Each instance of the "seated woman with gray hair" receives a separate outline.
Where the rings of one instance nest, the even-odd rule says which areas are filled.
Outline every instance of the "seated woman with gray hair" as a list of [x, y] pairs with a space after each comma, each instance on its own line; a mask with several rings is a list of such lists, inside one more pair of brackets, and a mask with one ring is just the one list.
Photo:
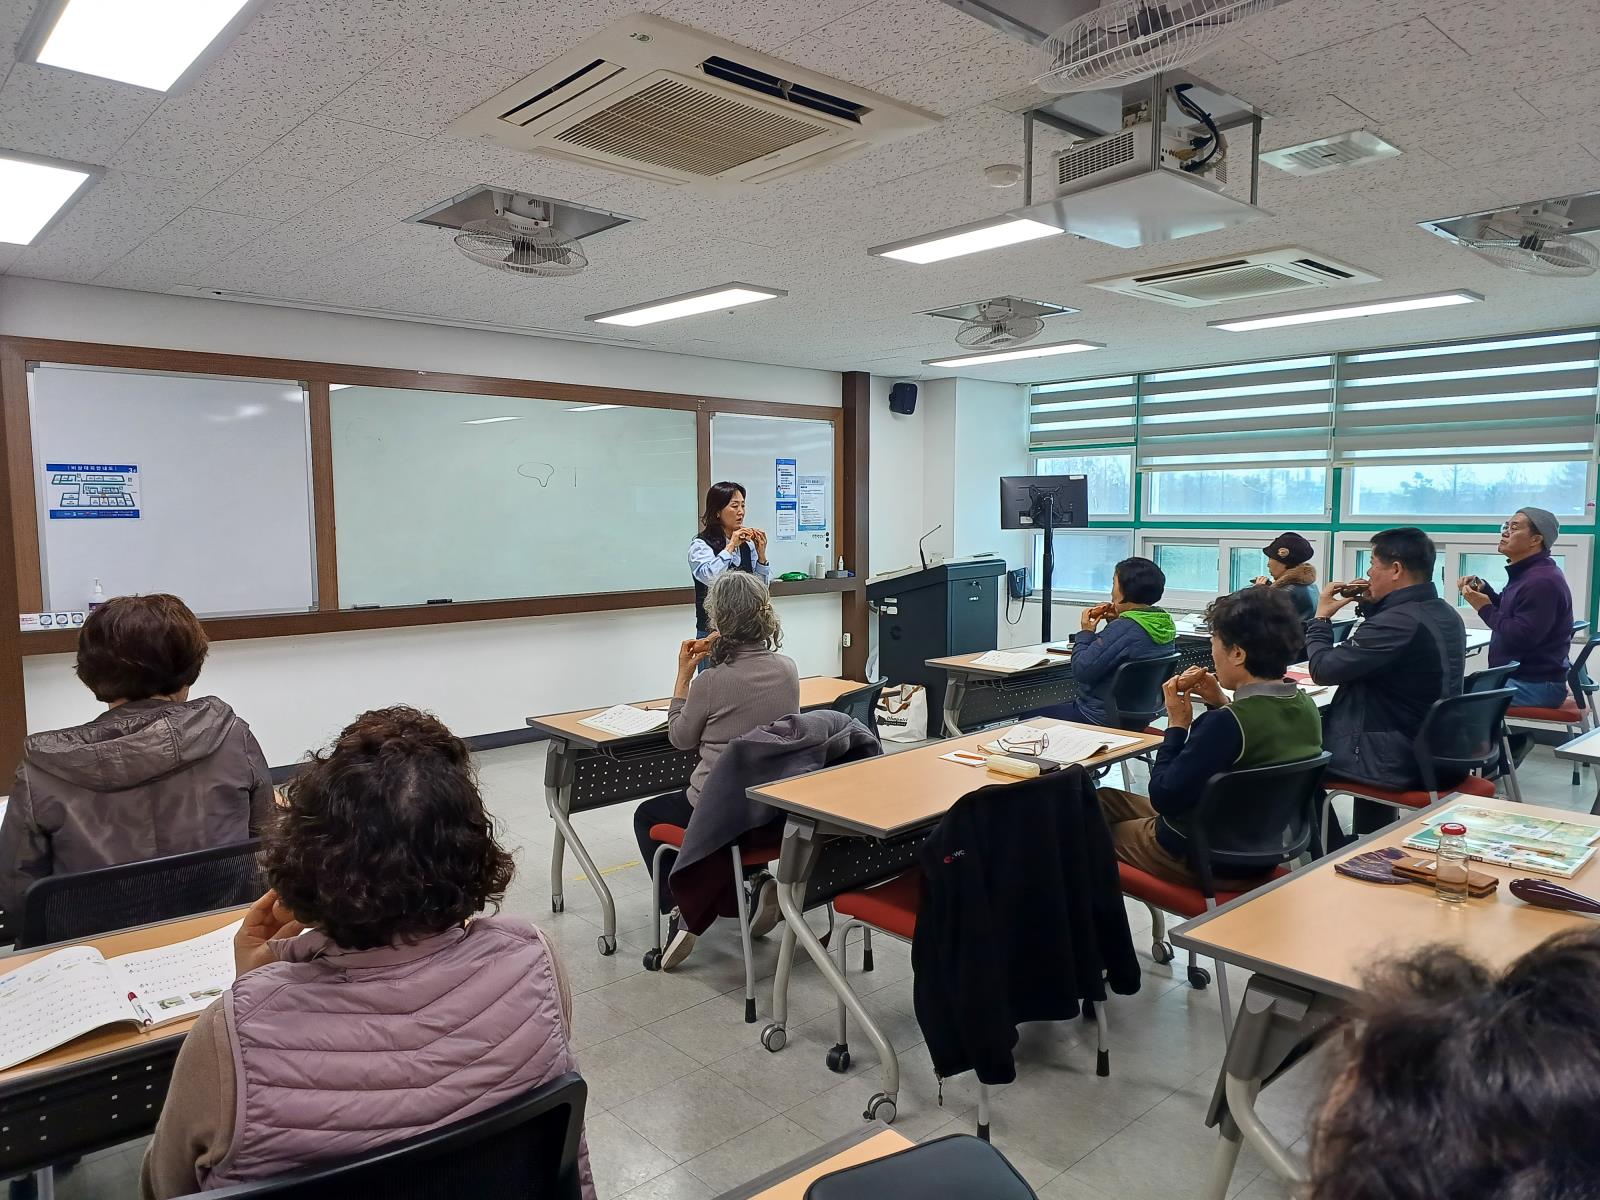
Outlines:
[[[752, 573], [728, 572], [715, 578], [705, 601], [711, 631], [706, 638], [685, 640], [678, 650], [676, 682], [669, 711], [668, 732], [672, 745], [683, 750], [698, 750], [699, 758], [686, 790], [654, 797], [640, 804], [633, 817], [641, 859], [649, 867], [658, 845], [648, 834], [659, 823], [687, 826], [704, 783], [730, 741], [799, 711], [799, 679], [795, 662], [776, 652], [782, 643], [781, 628], [765, 582]], [[669, 970], [682, 963], [694, 946], [695, 935], [680, 927], [666, 881], [676, 856], [669, 852], [662, 860], [662, 911], [671, 911], [673, 918], [660, 969]], [[780, 917], [775, 888], [769, 880], [760, 893], [751, 920], [751, 934], [759, 937], [772, 930]], [[708, 666], [695, 674], [703, 659]]]

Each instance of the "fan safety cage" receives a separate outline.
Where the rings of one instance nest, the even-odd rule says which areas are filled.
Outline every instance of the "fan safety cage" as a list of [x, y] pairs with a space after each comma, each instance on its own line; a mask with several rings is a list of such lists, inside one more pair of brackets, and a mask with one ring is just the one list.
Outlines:
[[1149, 3], [1142, 0], [1113, 0], [1059, 29], [1042, 46], [1043, 70], [1036, 82], [1043, 91], [1064, 93], [1103, 88], [1146, 78], [1157, 72], [1182, 66], [1209, 53], [1216, 44], [1234, 35], [1237, 24], [1272, 8], [1278, 0], [1187, 0], [1181, 4]]

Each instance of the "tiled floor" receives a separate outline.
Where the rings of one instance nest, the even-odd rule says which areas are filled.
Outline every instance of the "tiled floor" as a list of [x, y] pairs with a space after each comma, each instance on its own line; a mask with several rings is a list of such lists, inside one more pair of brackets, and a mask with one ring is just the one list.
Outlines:
[[[793, 980], [789, 1046], [777, 1055], [760, 1048], [757, 1026], [742, 1023], [743, 976], [735, 927], [723, 921], [700, 943], [683, 969], [670, 975], [644, 973], [639, 960], [652, 941], [645, 870], [639, 865], [626, 806], [583, 815], [576, 822], [618, 900], [620, 946], [613, 958], [597, 954], [599, 905], [568, 855], [565, 913], [550, 913], [548, 867], [552, 828], [543, 806], [541, 745], [490, 751], [480, 756], [482, 785], [521, 866], [505, 910], [541, 923], [560, 947], [575, 990], [578, 1063], [590, 1086], [588, 1136], [600, 1200], [699, 1200], [743, 1183], [823, 1142], [859, 1127], [864, 1102], [878, 1087], [877, 1061], [866, 1039], [856, 1037], [849, 1074], [833, 1075], [822, 1060], [834, 1040], [832, 996], [808, 962], [802, 961]], [[1129, 905], [1130, 920], [1146, 971], [1140, 993], [1111, 1002], [1112, 1075], [1095, 1077], [1092, 1027], [1036, 1026], [1024, 1030], [1017, 1082], [993, 1094], [994, 1139], [1045, 1200], [1165, 1200], [1202, 1191], [1216, 1140], [1202, 1118], [1224, 1051], [1215, 989], [1193, 992], [1182, 980], [1181, 963], [1159, 968], [1148, 960], [1148, 917], [1141, 905]], [[972, 1129], [977, 1096], [970, 1076], [946, 1083], [942, 1107], [912, 1011], [909, 948], [880, 937], [872, 975], [851, 974], [901, 1055], [903, 1077], [896, 1129], [916, 1138]], [[141, 1145], [91, 1157], [59, 1181], [61, 1200], [134, 1196]], [[1296, 1140], [1319, 1085], [1312, 1060], [1263, 1093], [1263, 1112], [1278, 1134]], [[1593, 782], [1571, 787], [1569, 769], [1541, 747], [1522, 769], [1525, 796], [1534, 803], [1588, 809]], [[1286, 1197], [1286, 1191], [1246, 1152], [1235, 1175], [1233, 1195], [1248, 1200]], [[757, 945], [762, 978], [774, 969], [777, 935]], [[763, 983], [759, 1002], [764, 1021], [770, 1010], [770, 984]]]

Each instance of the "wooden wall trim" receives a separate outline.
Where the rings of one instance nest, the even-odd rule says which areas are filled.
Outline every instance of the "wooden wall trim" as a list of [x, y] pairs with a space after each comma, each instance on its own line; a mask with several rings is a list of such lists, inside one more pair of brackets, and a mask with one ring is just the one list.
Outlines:
[[696, 521], [698, 525], [701, 515], [701, 506], [713, 482], [712, 475], [712, 413], [702, 409], [697, 415], [696, 430], [697, 491], [696, 502]]
[[0, 461], [6, 472], [5, 487], [9, 492], [8, 541], [15, 543], [0, 561], [14, 563], [17, 583], [15, 611], [36, 612], [44, 608], [28, 390], [27, 359], [10, 347], [0, 343], [0, 420], [3, 424], [6, 450]]
[[325, 611], [338, 609], [338, 582], [330, 392], [327, 383], [318, 381], [307, 384], [315, 562], [318, 608]]
[[[26, 729], [26, 707], [20, 646], [21, 638], [17, 614], [25, 608], [19, 594], [19, 582], [29, 577], [9, 568], [18, 558], [13, 532], [17, 523], [14, 487], [18, 475], [13, 457], [18, 451], [15, 424], [8, 418], [19, 401], [17, 363], [0, 357], [0, 403], [7, 419], [0, 420], [0, 466], [6, 466], [10, 485], [0, 488], [0, 789], [9, 793], [12, 777], [20, 760]], [[27, 480], [31, 480], [31, 442], [24, 445], [28, 458]], [[26, 394], [24, 377], [19, 400], [26, 411]], [[32, 520], [33, 506], [30, 493], [27, 514]], [[31, 577], [37, 589], [38, 572], [36, 565]], [[37, 605], [25, 610], [37, 612]]]
[[843, 446], [843, 485], [844, 509], [841, 521], [841, 552], [860, 586], [842, 597], [842, 624], [852, 643], [842, 651], [844, 676], [865, 681], [870, 639], [870, 612], [863, 585], [870, 572], [870, 426], [871, 376], [866, 372], [854, 371], [843, 374], [840, 439]]

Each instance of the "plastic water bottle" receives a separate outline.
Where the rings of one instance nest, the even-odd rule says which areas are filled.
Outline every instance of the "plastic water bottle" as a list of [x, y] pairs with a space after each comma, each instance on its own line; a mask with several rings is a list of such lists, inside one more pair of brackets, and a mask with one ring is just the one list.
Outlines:
[[1441, 900], [1452, 903], [1461, 903], [1468, 899], [1469, 860], [1466, 842], [1466, 826], [1460, 823], [1448, 822], [1440, 826], [1436, 854], [1435, 875], [1436, 895]]
[[100, 579], [95, 577], [87, 611], [92, 612], [106, 602], [106, 595]]

